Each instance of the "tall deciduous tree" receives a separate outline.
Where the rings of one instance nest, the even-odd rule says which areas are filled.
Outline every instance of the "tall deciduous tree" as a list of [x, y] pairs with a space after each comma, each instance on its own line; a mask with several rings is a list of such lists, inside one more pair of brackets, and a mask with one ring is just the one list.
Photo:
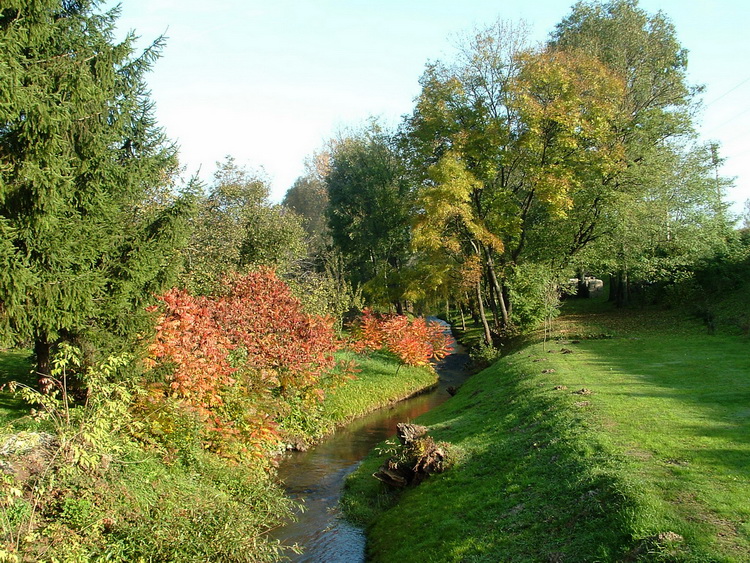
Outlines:
[[305, 255], [305, 234], [299, 217], [292, 210], [270, 203], [268, 180], [262, 175], [237, 165], [233, 158], [228, 158], [218, 165], [213, 184], [208, 195], [199, 195], [199, 208], [189, 246], [186, 251], [186, 266], [182, 282], [197, 294], [212, 294], [221, 291], [223, 278], [229, 274], [245, 272], [255, 266], [271, 266], [283, 271], [288, 269], [294, 261]]
[[726, 247], [729, 230], [727, 207], [722, 198], [728, 181], [717, 176], [710, 146], [677, 144], [673, 142], [657, 148], [659, 157], [651, 159], [648, 168], [637, 167], [637, 178], [622, 178], [634, 184], [619, 192], [616, 206], [611, 210], [608, 225], [611, 235], [600, 240], [582, 258], [602, 272], [612, 271], [611, 300], [623, 305], [629, 301], [631, 281], [644, 282], [655, 287], [683, 279], [702, 260], [721, 252]]
[[[637, 257], [627, 250], [638, 247], [644, 250], [643, 260], [650, 260], [649, 254], [662, 251], [653, 246], [646, 251], [643, 238], [634, 246], [628, 233], [635, 229], [646, 234], [650, 229], [644, 222], [646, 217], [662, 216], [662, 225], [672, 222], [671, 242], [674, 247], [677, 224], [675, 218], [686, 213], [690, 203], [694, 203], [692, 214], [701, 214], [701, 223], [722, 219], [721, 191], [706, 172], [710, 161], [701, 147], [688, 147], [694, 135], [692, 121], [694, 96], [700, 89], [687, 85], [687, 53], [677, 41], [674, 26], [662, 12], [650, 15], [640, 9], [636, 0], [614, 0], [605, 3], [579, 2], [557, 27], [551, 38], [551, 46], [556, 49], [576, 49], [595, 57], [625, 80], [626, 92], [622, 102], [622, 114], [627, 118], [617, 124], [617, 134], [626, 149], [626, 169], [611, 177], [596, 198], [588, 201], [585, 210], [597, 222], [591, 224], [588, 232], [607, 231], [621, 243], [621, 249], [613, 255], [609, 246], [608, 257], [619, 256], [619, 263], [611, 264], [618, 304], [627, 303], [628, 273]], [[713, 198], [715, 203], [708, 208], [695, 202]], [[678, 201], [681, 211], [671, 219], [667, 220], [675, 209]], [[687, 245], [687, 231], [683, 230], [679, 238]], [[697, 196], [696, 191], [704, 190], [703, 195]], [[713, 228], [704, 232], [719, 233]], [[663, 225], [661, 237], [667, 233]]]
[[331, 153], [330, 167], [326, 179], [329, 200], [328, 220], [333, 243], [341, 252], [354, 285], [362, 284], [365, 292], [372, 302], [383, 304], [393, 303], [399, 311], [403, 305], [404, 287], [399, 273], [408, 256], [410, 208], [408, 202], [408, 186], [403, 165], [389, 137], [375, 124], [368, 129], [337, 141]]
[[99, 14], [96, 0], [41, 0], [33, 2], [7, 0], [0, 10], [0, 249], [4, 268], [0, 275], [0, 315], [4, 336], [14, 342], [34, 341], [39, 372], [47, 373], [51, 346], [62, 339], [97, 340], [97, 350], [114, 335], [124, 338], [144, 329], [144, 306], [153, 292], [161, 290], [177, 263], [175, 250], [184, 234], [187, 201], [163, 201], [160, 196], [170, 183], [176, 164], [176, 151], [155, 123], [144, 77], [163, 46], [160, 39], [138, 57], [134, 55], [132, 33], [120, 43], [114, 41], [113, 32], [118, 9]]
[[[535, 51], [526, 46], [524, 29], [499, 23], [470, 38], [454, 65], [431, 64], [422, 80], [423, 89], [415, 111], [406, 128], [413, 165], [424, 170], [418, 205], [417, 241], [440, 241], [453, 252], [461, 248], [479, 260], [500, 329], [512, 325], [511, 278], [516, 265], [531, 258], [538, 259], [560, 244], [549, 236], [549, 223], [573, 217], [578, 196], [621, 167], [623, 149], [614, 134], [613, 123], [618, 122], [622, 82], [594, 58], [583, 53], [548, 50]], [[482, 303], [481, 280], [477, 283], [477, 300]]]
[[328, 228], [326, 212], [328, 205], [328, 193], [325, 181], [327, 170], [328, 153], [323, 152], [315, 154], [306, 164], [306, 173], [297, 179], [287, 192], [282, 202], [284, 206], [292, 210], [302, 218], [302, 225], [307, 235], [309, 254], [314, 257], [319, 256], [323, 251], [328, 243]]

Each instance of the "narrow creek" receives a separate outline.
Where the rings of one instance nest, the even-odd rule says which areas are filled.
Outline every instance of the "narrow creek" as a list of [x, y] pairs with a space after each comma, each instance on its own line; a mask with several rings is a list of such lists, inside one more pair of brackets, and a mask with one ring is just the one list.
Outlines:
[[323, 563], [355, 563], [365, 561], [365, 533], [339, 517], [338, 502], [346, 479], [376, 444], [396, 434], [396, 423], [411, 421], [449, 398], [448, 387], [460, 385], [466, 378], [466, 367], [469, 358], [462, 346], [453, 341], [453, 352], [435, 366], [439, 379], [439, 386], [431, 391], [374, 412], [349, 424], [306, 452], [290, 452], [281, 462], [278, 474], [289, 496], [303, 504], [304, 510], [296, 514], [297, 520], [274, 531], [273, 536], [285, 545], [298, 544], [303, 550], [302, 555], [286, 550], [284, 555], [292, 562]]

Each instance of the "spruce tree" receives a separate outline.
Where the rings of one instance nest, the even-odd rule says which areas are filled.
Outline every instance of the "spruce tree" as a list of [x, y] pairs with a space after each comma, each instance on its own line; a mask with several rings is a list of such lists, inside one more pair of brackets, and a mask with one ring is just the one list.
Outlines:
[[175, 248], [181, 246], [190, 201], [169, 196], [169, 188], [177, 166], [176, 150], [155, 123], [144, 76], [160, 53], [161, 38], [136, 57], [132, 32], [121, 43], [114, 40], [114, 28], [119, 9], [101, 12], [97, 0], [5, 0], [0, 11], [0, 274], [0, 335], [6, 344], [28, 343], [34, 346], [39, 374], [48, 374], [50, 353], [55, 344], [66, 339], [83, 345], [92, 354], [123, 346], [148, 326], [144, 305], [168, 282], [176, 264]]

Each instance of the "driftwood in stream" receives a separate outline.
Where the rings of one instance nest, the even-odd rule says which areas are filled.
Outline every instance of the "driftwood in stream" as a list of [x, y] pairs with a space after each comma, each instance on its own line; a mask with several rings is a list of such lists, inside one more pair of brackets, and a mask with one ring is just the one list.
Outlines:
[[397, 427], [397, 436], [402, 445], [398, 448], [397, 453], [384, 462], [373, 476], [388, 485], [401, 488], [410, 485], [417, 485], [428, 475], [444, 471], [448, 465], [448, 460], [444, 443], [437, 443], [430, 437], [425, 435], [427, 431], [426, 427], [412, 424], [400, 423]]

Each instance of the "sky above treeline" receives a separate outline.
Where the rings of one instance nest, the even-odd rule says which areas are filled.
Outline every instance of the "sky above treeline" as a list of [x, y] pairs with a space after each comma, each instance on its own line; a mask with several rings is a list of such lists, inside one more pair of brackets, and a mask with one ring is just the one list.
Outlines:
[[[428, 61], [451, 60], [461, 36], [501, 19], [513, 22], [524, 20], [531, 28], [533, 41], [543, 42], [558, 23], [571, 12], [572, 0], [465, 0], [459, 3], [454, 0], [215, 0], [211, 2], [186, 2], [182, 0], [122, 0], [118, 29], [122, 34], [133, 29], [141, 38], [141, 48], [160, 35], [168, 37], [164, 53], [147, 79], [156, 105], [156, 116], [170, 138], [178, 143], [185, 176], [197, 174], [209, 182], [218, 162], [231, 154], [240, 165], [264, 170], [272, 184], [272, 199], [279, 202], [297, 177], [304, 173], [304, 160], [342, 129], [363, 125], [372, 115], [386, 125], [396, 126], [403, 115], [410, 113], [420, 89], [419, 79]], [[719, 142], [725, 162], [720, 173], [736, 180], [727, 195], [738, 213], [750, 195], [750, 4], [745, 0], [640, 0], [639, 6], [650, 14], [662, 10], [674, 23], [680, 43], [689, 51], [689, 79], [692, 85], [704, 85], [703, 107], [696, 120], [702, 139]]]

